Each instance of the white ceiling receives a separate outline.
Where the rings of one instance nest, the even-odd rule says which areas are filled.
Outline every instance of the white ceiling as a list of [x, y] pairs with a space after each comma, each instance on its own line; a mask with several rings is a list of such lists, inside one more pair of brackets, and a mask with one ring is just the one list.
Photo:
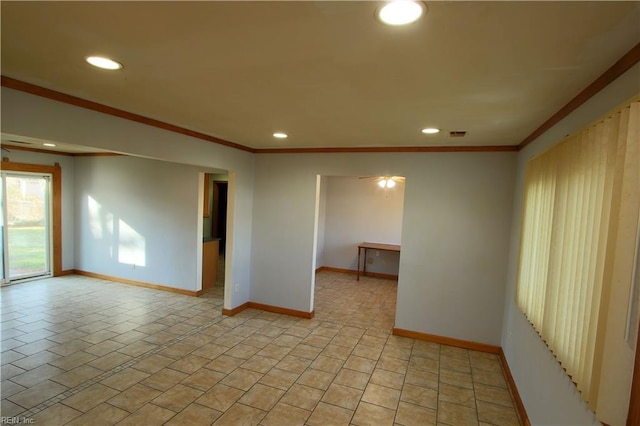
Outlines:
[[[385, 27], [373, 17], [380, 2], [25, 2], [1, 2], [2, 75], [162, 121], [254, 148], [383, 147], [473, 145], [517, 145], [640, 41], [640, 2], [487, 2], [427, 2], [428, 14], [408, 27]], [[123, 71], [96, 70], [84, 62], [83, 57], [95, 54], [107, 55], [125, 64]], [[439, 135], [423, 135], [419, 130], [432, 125], [443, 130]], [[277, 130], [290, 134], [287, 140], [276, 140], [270, 135]], [[448, 131], [468, 131], [465, 138], [449, 138]]]

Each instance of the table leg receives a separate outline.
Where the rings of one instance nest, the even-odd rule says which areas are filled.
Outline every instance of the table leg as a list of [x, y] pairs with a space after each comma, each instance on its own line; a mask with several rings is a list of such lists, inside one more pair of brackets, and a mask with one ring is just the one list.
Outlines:
[[366, 276], [366, 272], [367, 258], [367, 249], [365, 246], [364, 251], [363, 268], [363, 276]]
[[358, 247], [357, 265], [357, 271], [356, 273], [357, 281], [359, 281], [360, 262], [360, 259], [361, 247]]

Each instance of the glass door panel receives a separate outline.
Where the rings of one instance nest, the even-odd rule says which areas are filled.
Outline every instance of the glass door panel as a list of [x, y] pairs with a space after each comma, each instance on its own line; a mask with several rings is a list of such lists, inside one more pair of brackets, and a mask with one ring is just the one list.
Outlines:
[[6, 242], [5, 273], [10, 281], [25, 278], [50, 274], [49, 190], [49, 176], [5, 173], [4, 178], [4, 202], [6, 206], [5, 227], [7, 233]]

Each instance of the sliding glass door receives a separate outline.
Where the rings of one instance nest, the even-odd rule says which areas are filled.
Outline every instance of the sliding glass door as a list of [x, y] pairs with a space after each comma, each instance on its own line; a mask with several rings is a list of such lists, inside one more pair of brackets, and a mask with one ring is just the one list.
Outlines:
[[1, 177], [1, 194], [2, 211], [0, 215], [0, 223], [2, 231], [2, 279], [4, 283], [28, 278], [51, 275], [51, 232], [50, 207], [51, 177], [47, 175], [11, 172], [2, 172]]

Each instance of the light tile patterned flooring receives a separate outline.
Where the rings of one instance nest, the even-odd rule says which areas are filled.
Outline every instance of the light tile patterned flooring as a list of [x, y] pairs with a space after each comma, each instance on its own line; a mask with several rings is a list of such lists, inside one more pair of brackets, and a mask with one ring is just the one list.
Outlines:
[[197, 298], [78, 276], [54, 278], [5, 287], [1, 289], [2, 353], [1, 381], [2, 415], [32, 418], [37, 425], [163, 425], [377, 425], [519, 425], [519, 421], [497, 356], [391, 335], [396, 301], [396, 282], [366, 277], [357, 283], [352, 275], [320, 271], [316, 281], [316, 317], [309, 320], [249, 309], [233, 317], [221, 316], [220, 290]]

